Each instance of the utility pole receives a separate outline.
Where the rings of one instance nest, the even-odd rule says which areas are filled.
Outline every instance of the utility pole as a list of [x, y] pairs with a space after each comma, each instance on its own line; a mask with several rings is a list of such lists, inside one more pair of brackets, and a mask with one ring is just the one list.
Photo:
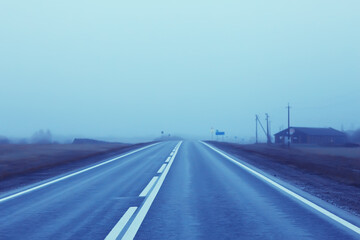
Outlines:
[[272, 124], [271, 126], [272, 122], [270, 120], [269, 123], [269, 133], [270, 141], [271, 143], [272, 129]]
[[288, 148], [290, 148], [291, 137], [290, 134], [290, 107], [289, 102], [287, 107], [288, 111]]
[[266, 112], [265, 116], [266, 114], [267, 128], [266, 134], [267, 136], [267, 143], [270, 144], [271, 142], [269, 134], [269, 116]]
[[256, 145], [258, 142], [258, 115], [256, 115]]
[[[257, 128], [258, 124], [257, 126], [258, 123], [266, 136], [267, 134], [267, 133], [260, 120], [257, 114], [256, 117], [257, 122], [255, 123], [257, 123], [256, 126], [256, 130], [259, 128]], [[256, 131], [256, 137], [258, 143], [258, 135], [257, 134], [258, 132]]]

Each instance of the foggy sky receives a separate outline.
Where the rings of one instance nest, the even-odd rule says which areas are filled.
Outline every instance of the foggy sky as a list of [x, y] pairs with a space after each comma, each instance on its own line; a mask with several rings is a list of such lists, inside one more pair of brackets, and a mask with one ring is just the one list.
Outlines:
[[161, 132], [199, 138], [209, 138], [211, 127], [225, 131], [230, 138], [237, 136], [247, 140], [254, 136], [255, 114], [259, 114], [264, 124], [265, 113], [269, 113], [273, 133], [287, 126], [286, 103], [292, 104], [292, 126], [344, 128], [346, 130], [360, 128], [360, 30], [360, 1], [316, 1], [312, 0], [290, 1], [117, 1], [46, 1], [14, 1], [0, 2], [0, 135], [12, 137], [27, 137], [39, 129], [50, 129], [55, 135], [106, 138], [150, 138], [159, 136]]

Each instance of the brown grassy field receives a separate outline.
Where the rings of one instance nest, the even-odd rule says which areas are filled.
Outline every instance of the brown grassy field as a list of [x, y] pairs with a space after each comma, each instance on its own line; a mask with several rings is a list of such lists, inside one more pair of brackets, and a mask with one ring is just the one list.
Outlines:
[[352, 159], [356, 159], [360, 160], [360, 147], [348, 148], [350, 147], [302, 147], [304, 146], [296, 147], [295, 145], [295, 148], [304, 152], [321, 156], [331, 156], [345, 158]]
[[48, 144], [44, 145], [30, 144], [25, 145], [11, 144], [9, 145], [0, 145], [0, 180], [11, 177], [38, 171], [76, 161], [115, 151], [131, 146], [127, 144]]

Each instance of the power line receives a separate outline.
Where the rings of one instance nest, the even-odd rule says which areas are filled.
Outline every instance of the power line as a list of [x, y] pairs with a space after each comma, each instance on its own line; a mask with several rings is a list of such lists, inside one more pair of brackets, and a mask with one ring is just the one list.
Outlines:
[[257, 114], [256, 116], [256, 142], [258, 142], [258, 126], [257, 124], [259, 123], [265, 135], [267, 135], [267, 133], [260, 120]]

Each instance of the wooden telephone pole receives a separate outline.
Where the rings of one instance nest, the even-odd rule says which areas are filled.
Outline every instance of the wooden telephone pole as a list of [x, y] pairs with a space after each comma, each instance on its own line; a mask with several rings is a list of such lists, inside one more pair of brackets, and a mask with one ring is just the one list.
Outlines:
[[270, 144], [271, 142], [270, 136], [269, 133], [269, 116], [266, 112], [265, 116], [266, 115], [267, 128], [266, 132], [267, 138], [267, 144]]
[[290, 130], [290, 107], [289, 102], [287, 107], [288, 111], [288, 148], [290, 148], [291, 137]]

